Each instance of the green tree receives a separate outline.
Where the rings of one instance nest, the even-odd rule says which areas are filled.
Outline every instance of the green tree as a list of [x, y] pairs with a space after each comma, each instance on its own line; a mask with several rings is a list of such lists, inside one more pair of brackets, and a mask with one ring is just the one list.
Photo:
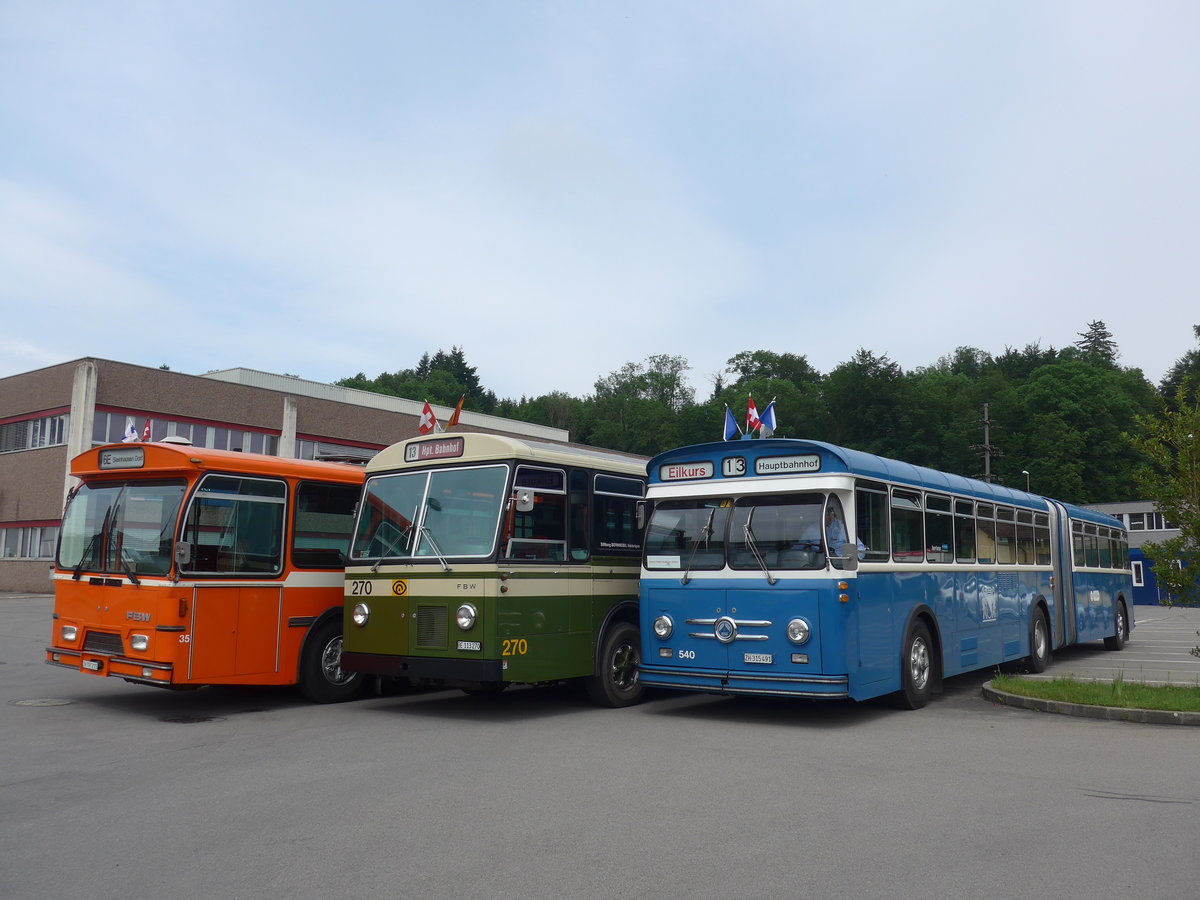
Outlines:
[[587, 405], [587, 421], [579, 440], [593, 445], [637, 454], [650, 455], [678, 445], [678, 412], [693, 403], [693, 391], [683, 380], [683, 373], [689, 368], [686, 359], [676, 356], [656, 355], [648, 358], [645, 364], [631, 362], [595, 382], [595, 393]]
[[[1124, 370], [1093, 363], [1081, 358], [1067, 358], [1051, 365], [1041, 366], [1020, 388], [1022, 406], [1017, 420], [1024, 429], [1026, 450], [1016, 467], [1036, 471], [1039, 489], [1048, 495], [1076, 503], [1108, 502], [1129, 499], [1132, 486], [1129, 476], [1142, 460], [1124, 435], [1140, 433], [1139, 418], [1154, 410], [1154, 389], [1137, 370]], [[1008, 482], [1017, 484], [1009, 472]]]
[[1103, 321], [1097, 320], [1089, 323], [1087, 332], [1080, 333], [1080, 340], [1074, 343], [1084, 358], [1094, 363], [1115, 367], [1119, 352], [1117, 345], [1111, 333]]
[[850, 362], [841, 364], [828, 374], [822, 386], [829, 417], [828, 441], [864, 451], [892, 457], [900, 456], [897, 439], [912, 423], [911, 410], [907, 401], [908, 383], [901, 368], [885, 354], [880, 356], [860, 347]]
[[[1173, 402], [1185, 380], [1191, 377], [1193, 386], [1200, 385], [1200, 347], [1196, 347], [1184, 354], [1167, 372], [1160, 386], [1160, 393], [1169, 403]], [[1200, 325], [1193, 325], [1193, 331], [1196, 338], [1200, 342]], [[1194, 389], [1189, 398], [1195, 400], [1198, 393]]]
[[774, 399], [778, 426], [776, 436], [821, 439], [828, 437], [829, 427], [827, 411], [821, 389], [822, 377], [808, 362], [805, 356], [769, 351], [744, 351], [727, 360], [727, 371], [735, 375], [737, 379], [713, 397], [721, 401], [712, 412], [710, 431], [719, 437], [724, 423], [724, 406], [728, 404], [739, 424], [743, 426], [749, 397], [753, 395], [759, 413]]
[[495, 394], [481, 385], [475, 368], [468, 365], [461, 347], [454, 347], [450, 353], [439, 350], [434, 354], [424, 353], [415, 367], [394, 372], [383, 372], [374, 379], [368, 379], [361, 371], [354, 376], [337, 380], [336, 385], [415, 400], [426, 400], [444, 406], [456, 406], [460, 398], [465, 397], [464, 409], [492, 414], [498, 402]]
[[1161, 400], [1157, 416], [1141, 417], [1142, 433], [1129, 436], [1131, 442], [1148, 462], [1136, 472], [1136, 479], [1144, 497], [1153, 501], [1168, 523], [1180, 529], [1179, 537], [1143, 545], [1143, 552], [1152, 563], [1156, 577], [1169, 591], [1173, 602], [1183, 605], [1200, 605], [1200, 402], [1195, 381], [1188, 377], [1178, 387], [1172, 402]]

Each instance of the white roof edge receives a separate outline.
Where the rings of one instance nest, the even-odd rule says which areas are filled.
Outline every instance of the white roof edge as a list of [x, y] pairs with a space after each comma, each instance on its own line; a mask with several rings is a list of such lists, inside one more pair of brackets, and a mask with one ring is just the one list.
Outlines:
[[[418, 401], [303, 379], [295, 376], [274, 374], [252, 369], [239, 367], [205, 373], [202, 377], [253, 387], [416, 416], [421, 416], [425, 401]], [[460, 415], [460, 423], [516, 435], [522, 435], [567, 443], [570, 438], [566, 430], [464, 410]], [[431, 407], [443, 424], [453, 412], [452, 408], [430, 403]]]

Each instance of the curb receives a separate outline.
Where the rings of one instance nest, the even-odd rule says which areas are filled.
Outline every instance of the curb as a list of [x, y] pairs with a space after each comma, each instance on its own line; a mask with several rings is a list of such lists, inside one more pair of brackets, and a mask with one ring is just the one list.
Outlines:
[[1003, 705], [1071, 716], [1146, 724], [1200, 726], [1200, 713], [1087, 705], [1022, 696], [998, 690], [989, 681], [982, 686], [983, 696], [989, 701]]

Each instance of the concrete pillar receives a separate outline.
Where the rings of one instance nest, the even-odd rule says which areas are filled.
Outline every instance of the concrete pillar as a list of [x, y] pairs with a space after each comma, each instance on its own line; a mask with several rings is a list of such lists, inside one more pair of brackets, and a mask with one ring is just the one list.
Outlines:
[[64, 504], [67, 495], [77, 480], [70, 475], [71, 460], [79, 454], [91, 448], [95, 414], [95, 407], [98, 379], [98, 368], [94, 360], [84, 360], [76, 367], [72, 388], [67, 439], [67, 453], [63, 493]]
[[295, 458], [297, 453], [297, 433], [298, 403], [295, 397], [288, 396], [284, 397], [281, 430], [278, 452], [279, 457]]

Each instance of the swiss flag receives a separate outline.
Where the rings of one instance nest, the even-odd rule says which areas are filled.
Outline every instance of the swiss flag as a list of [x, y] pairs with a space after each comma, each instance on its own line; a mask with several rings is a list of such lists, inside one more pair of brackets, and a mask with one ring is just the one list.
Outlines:
[[147, 442], [151, 440], [151, 422], [149, 416], [145, 422], [141, 438], [142, 442]]
[[425, 435], [435, 432], [438, 426], [437, 418], [427, 400], [424, 405], [419, 424], [419, 430], [420, 434]]
[[746, 433], [750, 434], [759, 428], [761, 423], [752, 395], [749, 395], [748, 408], [746, 422]]

